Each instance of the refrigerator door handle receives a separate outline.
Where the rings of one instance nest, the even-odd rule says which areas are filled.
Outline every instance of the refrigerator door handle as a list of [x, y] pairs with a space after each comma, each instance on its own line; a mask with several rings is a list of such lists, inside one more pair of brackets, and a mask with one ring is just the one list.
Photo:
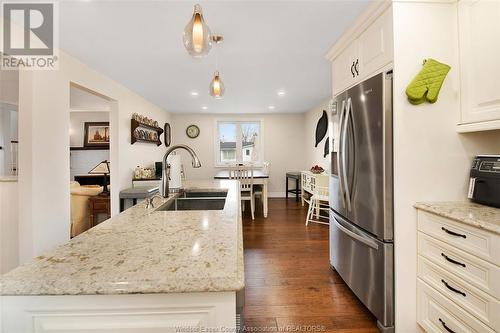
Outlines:
[[339, 125], [339, 148], [338, 154], [337, 163], [339, 182], [339, 187], [343, 206], [345, 209], [346, 205], [345, 193], [344, 191], [342, 175], [342, 168], [341, 159], [344, 154], [343, 149], [343, 124], [345, 112], [346, 102], [347, 101], [343, 100], [341, 109]]
[[351, 200], [349, 187], [346, 169], [347, 169], [347, 161], [346, 157], [347, 147], [346, 143], [348, 122], [351, 115], [352, 103], [350, 98], [348, 98], [346, 108], [346, 113], [344, 119], [344, 129], [342, 133], [343, 138], [342, 141], [342, 165], [343, 163], [342, 169], [340, 173], [342, 174], [343, 185], [345, 193], [345, 197], [348, 211], [351, 211]]
[[336, 217], [332, 217], [334, 222], [338, 229], [350, 237], [362, 243], [367, 246], [376, 250], [378, 250], [378, 244], [374, 241], [370, 239], [364, 237], [352, 231], [351, 231], [342, 225], [338, 222]]

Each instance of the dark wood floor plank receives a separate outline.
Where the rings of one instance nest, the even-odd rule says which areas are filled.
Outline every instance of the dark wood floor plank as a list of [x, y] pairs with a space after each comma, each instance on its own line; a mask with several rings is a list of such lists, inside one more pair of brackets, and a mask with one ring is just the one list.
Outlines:
[[312, 224], [306, 227], [304, 224], [307, 207], [303, 207], [293, 199], [270, 199], [268, 219], [262, 218], [262, 210], [257, 205], [256, 219], [252, 222], [248, 209], [244, 212], [243, 219], [245, 258], [245, 326], [261, 332], [271, 331], [289, 326], [291, 330], [298, 327], [309, 328], [317, 325], [322, 329], [317, 332], [356, 333], [378, 332], [375, 319], [344, 283], [339, 275], [329, 267], [329, 257], [328, 226]]

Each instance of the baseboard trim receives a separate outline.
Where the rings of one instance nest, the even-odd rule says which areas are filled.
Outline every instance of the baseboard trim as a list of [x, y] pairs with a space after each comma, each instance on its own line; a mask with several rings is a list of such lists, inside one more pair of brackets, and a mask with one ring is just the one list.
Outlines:
[[[268, 192], [268, 197], [271, 198], [285, 198], [286, 196], [286, 192], [282, 191], [284, 192]], [[295, 196], [291, 194], [290, 194], [289, 196]]]
[[[271, 198], [286, 198], [286, 192], [282, 191], [284, 192], [268, 192], [268, 197]], [[289, 193], [289, 198], [295, 198], [295, 194]], [[300, 196], [299, 197], [300, 199]]]

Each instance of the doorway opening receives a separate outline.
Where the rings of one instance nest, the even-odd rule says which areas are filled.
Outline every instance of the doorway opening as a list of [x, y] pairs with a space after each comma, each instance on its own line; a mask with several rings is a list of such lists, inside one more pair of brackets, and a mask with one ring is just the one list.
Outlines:
[[113, 160], [111, 143], [112, 139], [112, 115], [115, 104], [113, 100], [108, 97], [82, 86], [71, 82], [70, 87], [69, 132], [70, 152], [70, 177], [71, 237], [74, 237], [111, 217], [111, 202], [110, 185], [113, 174], [111, 170]]
[[[3, 274], [19, 265], [19, 214], [18, 181], [19, 165], [18, 161], [19, 145], [19, 72], [16, 68], [9, 70], [0, 70], [0, 274]], [[0, 59], [6, 57], [4, 54], [0, 53]]]
[[0, 176], [11, 176], [16, 177], [18, 174], [18, 111], [19, 89], [19, 70], [2, 70], [0, 73]]

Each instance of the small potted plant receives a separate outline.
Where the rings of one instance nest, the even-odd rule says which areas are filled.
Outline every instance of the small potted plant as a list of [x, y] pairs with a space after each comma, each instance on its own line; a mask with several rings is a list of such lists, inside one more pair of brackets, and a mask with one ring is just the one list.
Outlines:
[[321, 166], [315, 165], [309, 170], [313, 173], [316, 174], [320, 174], [324, 172], [324, 170]]

